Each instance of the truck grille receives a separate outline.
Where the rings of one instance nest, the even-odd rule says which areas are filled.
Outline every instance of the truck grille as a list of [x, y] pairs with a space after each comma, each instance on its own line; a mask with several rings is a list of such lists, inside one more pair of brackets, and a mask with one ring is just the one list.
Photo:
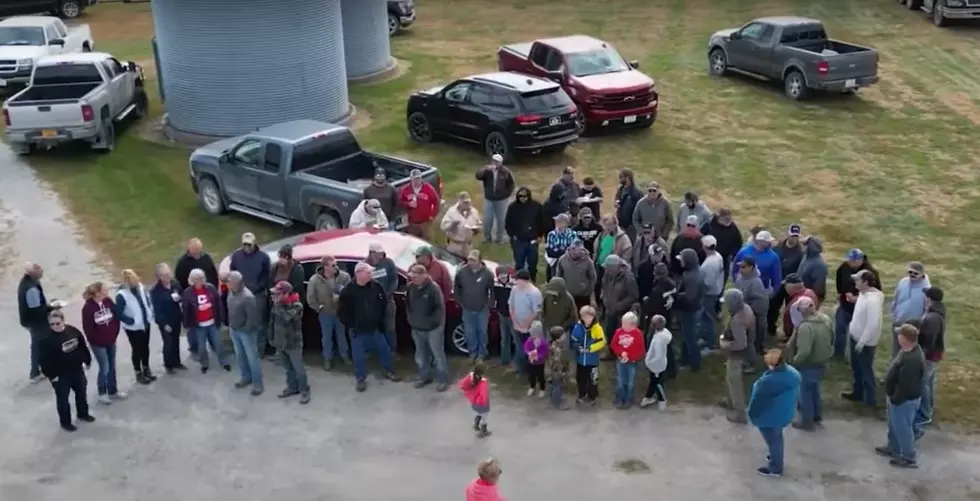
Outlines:
[[609, 110], [624, 110], [643, 107], [647, 106], [651, 101], [658, 98], [656, 91], [645, 91], [597, 95], [598, 100], [593, 107]]
[[0, 60], [0, 73], [8, 74], [16, 71], [17, 67], [17, 60]]
[[967, 0], [966, 3], [966, 5], [971, 6], [980, 6], [980, 0]]

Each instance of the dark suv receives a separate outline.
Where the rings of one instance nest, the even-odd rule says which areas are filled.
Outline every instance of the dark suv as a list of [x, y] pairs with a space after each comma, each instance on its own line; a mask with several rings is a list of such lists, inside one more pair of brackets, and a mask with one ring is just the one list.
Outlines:
[[414, 0], [387, 0], [387, 13], [388, 31], [390, 36], [394, 35], [413, 24], [416, 18]]
[[32, 14], [42, 12], [49, 12], [60, 17], [68, 19], [79, 17], [83, 12], [86, 7], [97, 4], [98, 0], [0, 0], [0, 17]]
[[575, 105], [559, 84], [545, 79], [509, 72], [498, 72], [467, 77], [442, 86], [416, 92], [409, 97], [407, 108], [407, 125], [410, 136], [417, 142], [426, 143], [440, 136], [451, 137], [480, 145], [488, 156], [498, 154], [511, 161], [517, 152], [536, 153], [562, 151], [579, 137], [577, 123], [579, 112]]

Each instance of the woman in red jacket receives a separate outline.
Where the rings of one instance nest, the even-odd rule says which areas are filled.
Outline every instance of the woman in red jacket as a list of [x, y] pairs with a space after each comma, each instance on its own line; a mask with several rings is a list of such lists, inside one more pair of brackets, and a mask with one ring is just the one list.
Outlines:
[[610, 343], [610, 347], [617, 360], [616, 366], [617, 370], [617, 388], [615, 406], [620, 409], [628, 409], [633, 403], [636, 373], [638, 365], [645, 357], [645, 346], [643, 333], [638, 327], [638, 317], [631, 311], [623, 315], [621, 328], [617, 329]]
[[440, 206], [440, 196], [433, 186], [422, 179], [421, 170], [415, 169], [410, 172], [410, 183], [402, 187], [399, 191], [399, 197], [400, 205], [406, 209], [410, 229], [409, 233], [419, 235], [427, 241], [431, 241], [431, 224], [438, 215]]
[[99, 396], [99, 403], [106, 405], [111, 404], [114, 399], [125, 399], [126, 393], [118, 391], [116, 377], [116, 341], [120, 328], [120, 324], [114, 313], [115, 305], [108, 295], [103, 282], [96, 282], [89, 285], [83, 293], [84, 304], [81, 311], [83, 331], [98, 365], [97, 387]]

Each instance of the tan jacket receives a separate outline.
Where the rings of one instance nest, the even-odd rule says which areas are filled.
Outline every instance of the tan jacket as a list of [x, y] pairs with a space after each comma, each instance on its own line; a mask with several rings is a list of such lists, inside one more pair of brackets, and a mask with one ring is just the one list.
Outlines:
[[[463, 216], [459, 210], [458, 203], [450, 207], [446, 212], [442, 219], [440, 227], [447, 237], [449, 241], [456, 243], [468, 243], [472, 241], [474, 236], [474, 230], [480, 227], [482, 223], [478, 212], [475, 208], [471, 208], [467, 216]], [[454, 223], [459, 223], [453, 228]]]

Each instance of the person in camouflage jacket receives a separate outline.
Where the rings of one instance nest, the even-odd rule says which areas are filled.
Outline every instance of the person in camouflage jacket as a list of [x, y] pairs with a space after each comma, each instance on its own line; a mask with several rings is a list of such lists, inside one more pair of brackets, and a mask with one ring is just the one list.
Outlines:
[[550, 339], [550, 343], [546, 368], [550, 372], [549, 386], [551, 403], [555, 408], [563, 410], [568, 409], [563, 397], [563, 383], [569, 373], [569, 360], [565, 352], [567, 344], [565, 330], [560, 326], [554, 326], [549, 331]]
[[310, 392], [302, 357], [303, 342], [302, 327], [303, 304], [298, 293], [294, 291], [292, 285], [286, 281], [279, 281], [272, 290], [273, 297], [271, 315], [270, 344], [276, 348], [281, 354], [282, 364], [286, 372], [286, 388], [279, 394], [279, 398], [285, 398], [300, 394], [300, 404], [307, 404], [310, 400]]

